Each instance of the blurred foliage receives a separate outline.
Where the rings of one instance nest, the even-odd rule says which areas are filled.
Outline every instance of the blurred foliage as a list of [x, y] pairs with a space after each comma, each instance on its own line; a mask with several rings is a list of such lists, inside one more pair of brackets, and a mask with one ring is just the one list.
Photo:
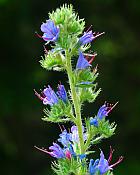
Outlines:
[[119, 104], [109, 117], [118, 124], [116, 131], [116, 135], [108, 141], [99, 146], [107, 151], [110, 144], [115, 148], [118, 155], [124, 155], [125, 161], [114, 170], [115, 174], [121, 174], [125, 175], [140, 174], [139, 163], [140, 165], [140, 153], [139, 149], [140, 145], [139, 140], [140, 129], [139, 125], [140, 121], [140, 93], [139, 89], [140, 81], [140, 35], [139, 37], [140, 25], [139, 21], [140, 15], [140, 1], [136, 0], [82, 0], [70, 1], [42, 0], [38, 1], [30, 0], [0, 0], [0, 18], [1, 24], [0, 28], [1, 40], [1, 62], [0, 67], [1, 83], [0, 88], [1, 92], [0, 129], [0, 156], [1, 174], [22, 175], [22, 174], [39, 175], [49, 174], [51, 158], [47, 155], [41, 153], [34, 149], [33, 145], [42, 146], [46, 145], [46, 149], [57, 138], [60, 131], [58, 126], [53, 124], [48, 124], [41, 121], [43, 106], [38, 99], [34, 96], [33, 89], [40, 89], [45, 85], [50, 84], [57, 88], [58, 81], [66, 82], [67, 78], [63, 73], [47, 72], [40, 67], [39, 61], [43, 53], [43, 41], [35, 36], [35, 31], [40, 32], [40, 23], [46, 20], [48, 12], [67, 2], [73, 4], [76, 11], [78, 11], [81, 18], [85, 17], [87, 29], [93, 23], [93, 30], [101, 32], [105, 30], [106, 34], [102, 37], [92, 43], [92, 49], [98, 53], [98, 55], [95, 60], [94, 65], [98, 64], [100, 74], [98, 79], [99, 85], [103, 90], [94, 105], [87, 105], [83, 113], [86, 116], [92, 116], [96, 114], [99, 107], [105, 100], [113, 103], [119, 100]]

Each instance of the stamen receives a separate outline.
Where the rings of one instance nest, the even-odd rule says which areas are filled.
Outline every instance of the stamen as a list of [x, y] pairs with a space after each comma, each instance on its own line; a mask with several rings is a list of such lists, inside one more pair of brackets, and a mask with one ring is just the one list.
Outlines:
[[94, 53], [91, 59], [88, 61], [90, 65], [92, 63], [95, 57], [96, 55], [97, 57], [97, 53]]
[[122, 156], [120, 156], [117, 162], [110, 166], [110, 168], [112, 168], [121, 162], [123, 162], [121, 161], [125, 158]]
[[34, 88], [35, 95], [41, 100], [45, 99], [42, 97], [41, 96]]
[[114, 150], [115, 149], [112, 149], [111, 145], [110, 148], [110, 154], [108, 160], [109, 165], [112, 159], [112, 157]]
[[105, 32], [99, 33], [98, 31], [97, 35], [95, 31], [93, 34], [95, 34], [94, 39], [104, 34], [105, 34]]
[[58, 125], [60, 129], [62, 133], [63, 131], [63, 130], [60, 124], [58, 124]]
[[65, 131], [65, 126], [63, 124], [62, 126]]
[[48, 52], [48, 51], [44, 45], [43, 48], [44, 46], [44, 50], [47, 56]]
[[42, 149], [36, 146], [34, 146], [35, 148], [45, 153], [52, 154], [45, 149], [43, 147]]
[[94, 75], [97, 71], [98, 69], [98, 63], [94, 69], [93, 70]]
[[116, 108], [115, 107], [118, 103], [117, 101], [111, 108], [110, 106], [110, 110], [108, 110], [107, 114], [109, 114], [112, 110], [112, 109]]
[[91, 29], [92, 25], [90, 25], [88, 29], [87, 28], [86, 33]]
[[41, 34], [40, 36], [36, 31], [35, 34], [38, 38], [42, 38]]
[[59, 83], [58, 86], [63, 84], [61, 82], [59, 79]]

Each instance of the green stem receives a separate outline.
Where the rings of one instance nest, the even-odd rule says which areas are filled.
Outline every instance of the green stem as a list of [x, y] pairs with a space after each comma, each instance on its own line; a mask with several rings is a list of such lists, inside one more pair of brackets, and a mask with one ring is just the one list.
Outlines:
[[[90, 134], [86, 142], [84, 147], [84, 151], [86, 151], [89, 147], [91, 142], [92, 136], [91, 138]], [[104, 138], [102, 134], [101, 136], [97, 137], [96, 139], [92, 140], [92, 143], [97, 142], [103, 139]]]
[[74, 106], [75, 113], [76, 117], [75, 124], [77, 125], [79, 137], [80, 147], [80, 152], [81, 154], [84, 153], [84, 144], [83, 133], [82, 126], [81, 111], [81, 106], [80, 102], [79, 97], [76, 92], [76, 90], [73, 79], [73, 75], [71, 61], [71, 57], [70, 53], [66, 50], [66, 61], [67, 63], [66, 68], [68, 76], [70, 87], [72, 98]]

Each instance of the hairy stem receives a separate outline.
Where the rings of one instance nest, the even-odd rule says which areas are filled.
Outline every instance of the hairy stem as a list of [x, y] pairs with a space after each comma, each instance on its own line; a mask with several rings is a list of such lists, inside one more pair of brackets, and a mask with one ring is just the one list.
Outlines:
[[80, 102], [79, 97], [76, 92], [76, 90], [73, 79], [73, 75], [71, 61], [71, 56], [69, 52], [67, 50], [66, 52], [66, 58], [67, 64], [66, 68], [68, 76], [70, 87], [72, 98], [75, 112], [76, 118], [75, 122], [77, 126], [78, 130], [79, 137], [80, 147], [80, 153], [83, 154], [84, 152], [84, 142], [83, 135], [82, 126], [81, 111], [81, 106]]

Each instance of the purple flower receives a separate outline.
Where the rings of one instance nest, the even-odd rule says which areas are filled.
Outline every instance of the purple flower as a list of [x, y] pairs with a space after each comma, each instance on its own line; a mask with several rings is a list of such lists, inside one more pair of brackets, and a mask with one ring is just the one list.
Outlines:
[[[49, 149], [50, 151], [47, 150], [43, 148], [39, 148], [35, 146], [35, 148], [36, 148], [41, 151], [50, 155], [53, 157], [60, 159], [58, 158], [64, 158], [71, 159], [72, 157], [74, 158], [78, 158], [82, 160], [87, 156], [84, 154], [80, 154], [80, 155], [75, 152], [74, 148], [78, 149], [77, 144], [79, 141], [78, 135], [78, 131], [76, 126], [72, 126], [71, 131], [72, 129], [72, 133], [68, 133], [66, 129], [59, 135], [61, 137], [57, 140], [62, 144], [62, 147], [57, 144], [58, 143], [53, 143], [53, 146], [50, 146]], [[84, 132], [84, 141], [86, 136]], [[84, 131], [84, 126], [83, 128], [83, 133]]]
[[60, 99], [61, 99], [65, 102], [68, 100], [66, 91], [64, 85], [60, 85], [62, 84], [58, 85], [58, 89], [57, 93]]
[[119, 102], [115, 103], [114, 105], [110, 104], [104, 103], [104, 105], [102, 105], [99, 109], [96, 117], [90, 119], [90, 125], [95, 125], [93, 126], [98, 127], [98, 121], [103, 119], [104, 117], [108, 116], [108, 115], [117, 104]]
[[[74, 143], [79, 143], [79, 137], [78, 130], [77, 126], [73, 125], [71, 128], [71, 141]], [[82, 127], [83, 131], [83, 135], [84, 141], [88, 138], [87, 137], [86, 133], [84, 133], [84, 126]]]
[[[49, 149], [50, 151], [45, 150], [47, 149], [37, 147], [36, 145], [35, 148], [39, 150], [52, 156], [53, 157], [58, 158], [56, 159], [64, 158], [71, 159], [71, 157], [77, 158], [75, 157], [77, 156], [76, 153], [74, 151], [72, 144], [68, 144], [70, 145], [67, 147], [66, 146], [63, 148], [61, 148], [58, 144], [54, 143], [53, 142], [53, 146], [50, 146]], [[81, 155], [83, 157], [81, 157], [83, 160], [84, 156]]]
[[104, 158], [104, 155], [102, 151], [101, 150], [100, 157], [100, 161], [99, 159], [98, 167], [100, 174], [103, 174], [107, 172], [107, 171], [112, 169], [109, 165], [108, 161]]
[[45, 41], [56, 41], [58, 38], [60, 31], [59, 27], [55, 26], [54, 22], [52, 20], [48, 20], [47, 22], [42, 24], [41, 27], [41, 31], [44, 33], [42, 37]]
[[106, 160], [102, 151], [101, 151], [100, 155], [100, 159], [96, 159], [95, 162], [92, 158], [90, 161], [89, 166], [89, 171], [90, 175], [95, 175], [98, 171], [100, 175], [102, 175], [107, 172], [107, 171], [112, 170], [113, 167], [120, 163], [123, 159], [122, 155], [121, 158], [120, 156], [117, 162], [112, 165], [109, 165], [109, 164], [112, 159], [112, 155], [114, 150], [112, 150], [111, 146], [110, 149], [110, 153], [108, 161], [107, 158]]
[[89, 171], [90, 175], [96, 175], [94, 174], [98, 171], [97, 166], [99, 162], [99, 159], [95, 160], [95, 161], [92, 159], [90, 159], [89, 167]]
[[108, 115], [112, 110], [118, 103], [117, 101], [117, 103], [113, 105], [111, 104], [103, 103], [105, 104], [101, 106], [97, 114], [97, 118], [101, 120], [105, 117], [108, 116]]
[[83, 53], [80, 51], [79, 52], [79, 57], [76, 65], [76, 69], [84, 69], [91, 66], [91, 64], [89, 64], [89, 63], [84, 57]]
[[53, 146], [51, 146], [50, 145], [49, 150], [52, 150], [50, 152], [43, 148], [42, 149], [35, 146], [36, 149], [37, 147], [37, 149], [50, 155], [53, 157], [58, 158], [64, 158], [65, 156], [64, 151], [58, 144], [54, 143], [53, 142]]
[[85, 32], [82, 37], [80, 37], [78, 42], [80, 45], [84, 45], [89, 43], [92, 42], [92, 41], [94, 38], [92, 31], [88, 31], [90, 32]]
[[92, 33], [92, 31], [88, 31], [84, 33], [82, 37], [80, 37], [78, 43], [81, 45], [83, 45], [87, 44], [91, 42], [98, 37], [104, 34], [106, 32], [98, 33], [100, 32], [95, 33], [97, 32]]
[[41, 95], [34, 90], [35, 91], [35, 95], [42, 101], [43, 101], [43, 104], [53, 106], [53, 105], [58, 103], [59, 99], [64, 101], [65, 102], [68, 100], [66, 91], [64, 87], [64, 85], [58, 85], [58, 91], [55, 93], [53, 89], [49, 86], [42, 91], [41, 94]]
[[43, 104], [47, 105], [48, 104], [51, 106], [58, 103], [58, 98], [56, 94], [49, 85], [47, 89], [46, 87], [43, 91], [44, 96], [45, 94], [45, 98], [43, 100]]
[[70, 143], [71, 137], [70, 133], [67, 132], [66, 129], [59, 135], [61, 137], [57, 140], [61, 143], [63, 144], [61, 145], [68, 147], [68, 146]]

